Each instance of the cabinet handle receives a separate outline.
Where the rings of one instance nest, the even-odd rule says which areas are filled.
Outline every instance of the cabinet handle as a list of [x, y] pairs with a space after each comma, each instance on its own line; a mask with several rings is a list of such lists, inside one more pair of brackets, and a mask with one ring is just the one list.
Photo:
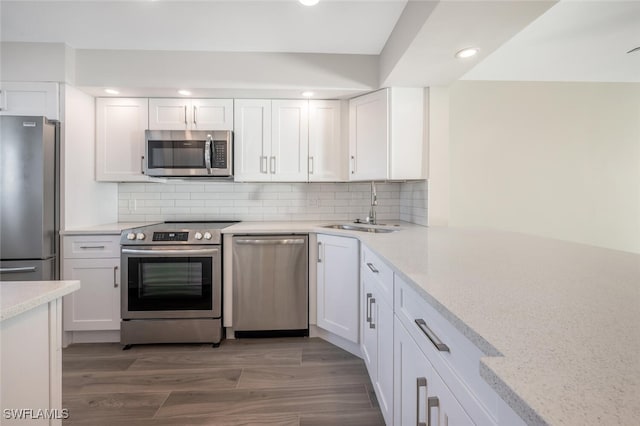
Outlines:
[[370, 300], [370, 306], [371, 304], [370, 313], [370, 327], [371, 329], [375, 329], [375, 324], [373, 321], [373, 305], [376, 301], [375, 298], [372, 297]]
[[[427, 417], [427, 426], [431, 426], [432, 422], [431, 421], [431, 409], [436, 407], [439, 408], [439, 401], [438, 397], [428, 397], [427, 400], [427, 413], [426, 411]], [[439, 419], [438, 421], [438, 426], [439, 424]]]
[[144, 165], [144, 161], [145, 157], [143, 156], [141, 156], [141, 174], [145, 174], [144, 168], [145, 169]]
[[105, 245], [98, 245], [96, 246], [80, 246], [81, 249], [105, 249]]
[[184, 124], [186, 125], [188, 124], [187, 117], [187, 107], [185, 104], [184, 109]]
[[369, 323], [371, 323], [372, 318], [371, 317], [370, 305], [369, 300], [372, 296], [372, 293], [367, 293], [366, 298], [366, 306], [367, 304], [366, 311], [366, 321]]
[[433, 331], [427, 326], [426, 322], [422, 319], [416, 319], [415, 322], [421, 330], [432, 343], [438, 351], [450, 352], [449, 347], [441, 341]]
[[271, 158], [271, 174], [275, 174], [276, 172], [276, 158], [277, 157], [273, 156]]
[[117, 278], [117, 272], [119, 268], [118, 266], [114, 266], [114, 288], [116, 288], [118, 287]]
[[353, 156], [350, 157], [352, 165], [351, 170], [351, 174], [354, 174], [355, 172], [355, 167], [356, 165], [355, 160], [355, 156], [351, 155]]
[[318, 252], [317, 261], [318, 263], [322, 263], [321, 255], [321, 251], [322, 243], [320, 242], [318, 242]]
[[309, 158], [309, 174], [313, 174], [314, 172], [314, 158], [315, 157], [311, 156]]
[[371, 271], [375, 273], [379, 273], [379, 269], [378, 271], [372, 263], [367, 263], [367, 265]]
[[193, 122], [195, 126], [197, 123], [197, 106], [194, 105], [193, 108]]
[[267, 173], [266, 166], [266, 157], [262, 156], [259, 157], [260, 167], [260, 173]]
[[416, 426], [426, 426], [426, 423], [419, 421], [420, 417], [420, 388], [423, 387], [425, 388], [425, 396], [427, 392], [427, 379], [424, 377], [417, 377], [416, 380]]

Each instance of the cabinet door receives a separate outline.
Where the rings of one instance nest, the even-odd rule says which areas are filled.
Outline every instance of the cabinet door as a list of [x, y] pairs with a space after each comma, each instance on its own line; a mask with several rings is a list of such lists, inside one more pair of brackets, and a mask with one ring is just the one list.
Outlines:
[[142, 174], [143, 170], [145, 131], [148, 126], [148, 99], [134, 98], [96, 98], [96, 179], [100, 181], [145, 181], [149, 179]]
[[377, 332], [377, 377], [374, 385], [380, 408], [384, 418], [387, 424], [392, 424], [393, 414], [393, 403], [394, 381], [393, 359], [394, 315], [392, 306], [376, 295], [373, 307], [375, 321], [375, 325]]
[[[421, 351], [418, 346], [397, 318], [394, 325], [394, 373], [395, 377], [394, 390], [394, 425], [414, 426], [420, 422], [425, 424], [466, 426], [473, 425], [473, 422], [433, 368], [427, 357]], [[427, 423], [427, 415], [431, 421]]]
[[120, 330], [120, 259], [115, 257], [106, 259], [65, 259], [63, 263], [63, 275], [65, 280], [81, 280], [81, 286], [79, 290], [64, 297], [63, 307], [64, 317], [64, 331], [89, 330]]
[[309, 181], [315, 182], [328, 181], [340, 181], [346, 179], [346, 171], [345, 162], [347, 151], [341, 142], [341, 101], [309, 100]]
[[184, 130], [191, 128], [192, 116], [191, 101], [183, 99], [161, 98], [151, 98], [149, 101], [149, 130]]
[[377, 332], [375, 325], [377, 319], [375, 315], [375, 298], [374, 289], [375, 282], [367, 277], [365, 274], [361, 274], [362, 280], [361, 312], [362, 336], [362, 342], [361, 346], [363, 358], [367, 367], [372, 383], [375, 383], [377, 379], [377, 347], [378, 343]]
[[32, 82], [4, 82], [0, 84], [0, 115], [39, 116], [44, 116], [53, 120], [59, 120], [59, 91], [57, 83]]
[[358, 306], [359, 286], [359, 264], [358, 239], [324, 235], [318, 234], [317, 285], [317, 325], [322, 328], [355, 343], [358, 343], [359, 325], [358, 310], [353, 308]]
[[290, 181], [299, 182], [308, 180], [308, 100], [272, 100], [272, 139], [269, 163], [269, 170], [274, 181]]
[[271, 176], [268, 167], [268, 159], [271, 147], [271, 100], [234, 100], [234, 176], [236, 181], [271, 181]]
[[359, 97], [350, 100], [349, 129], [349, 150], [350, 169], [349, 180], [370, 180], [387, 179], [388, 173], [388, 146], [389, 138], [388, 89], [384, 89]]
[[194, 130], [233, 130], [233, 99], [191, 99], [191, 128]]

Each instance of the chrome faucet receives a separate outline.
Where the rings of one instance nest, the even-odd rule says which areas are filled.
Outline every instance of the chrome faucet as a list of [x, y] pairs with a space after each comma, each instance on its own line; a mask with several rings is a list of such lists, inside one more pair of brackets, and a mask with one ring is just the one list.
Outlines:
[[371, 180], [371, 206], [369, 214], [366, 219], [366, 222], [375, 225], [377, 222], [376, 216], [377, 196], [375, 182]]

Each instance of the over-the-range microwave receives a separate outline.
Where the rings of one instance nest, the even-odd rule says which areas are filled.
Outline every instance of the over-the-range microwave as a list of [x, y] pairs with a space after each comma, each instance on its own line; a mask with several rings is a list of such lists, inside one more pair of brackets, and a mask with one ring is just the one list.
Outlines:
[[166, 130], [145, 130], [145, 148], [144, 173], [149, 176], [160, 177], [208, 177], [231, 178], [233, 174], [233, 144], [231, 131], [220, 131], [186, 130], [182, 131]]

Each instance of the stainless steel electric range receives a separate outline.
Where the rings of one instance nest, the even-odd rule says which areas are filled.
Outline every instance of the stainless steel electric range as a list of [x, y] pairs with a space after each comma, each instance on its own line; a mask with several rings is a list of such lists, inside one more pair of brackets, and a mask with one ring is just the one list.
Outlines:
[[122, 231], [121, 241], [122, 290], [121, 297], [121, 342], [127, 349], [133, 344], [168, 343], [211, 343], [218, 347], [222, 338], [222, 229], [237, 222], [226, 221], [222, 222], [170, 222]]

